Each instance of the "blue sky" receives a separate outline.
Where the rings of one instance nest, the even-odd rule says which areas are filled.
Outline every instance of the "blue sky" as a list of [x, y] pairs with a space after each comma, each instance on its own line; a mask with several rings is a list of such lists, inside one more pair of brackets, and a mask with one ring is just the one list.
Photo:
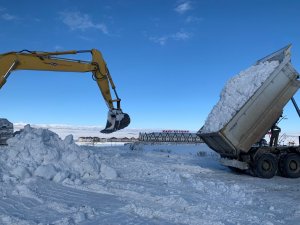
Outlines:
[[[24, 49], [46, 51], [79, 50], [97, 48], [102, 52], [117, 87], [118, 93], [122, 100], [123, 111], [129, 113], [132, 119], [131, 128], [150, 128], [199, 130], [213, 106], [217, 102], [222, 88], [228, 79], [237, 73], [253, 64], [257, 60], [289, 43], [293, 43], [292, 58], [294, 67], [300, 72], [300, 0], [212, 0], [208, 1], [184, 0], [121, 0], [109, 1], [99, 0], [73, 1], [69, 0], [37, 1], [8, 1], [0, 0], [0, 42], [0, 52], [15, 51]], [[0, 92], [1, 112], [0, 117], [5, 117], [14, 122], [88, 125], [105, 125], [107, 109], [97, 86], [89, 73], [62, 73], [31, 71], [15, 71]], [[283, 128], [288, 132], [299, 132], [299, 119], [291, 104], [288, 104], [285, 113], [289, 119], [282, 122]], [[89, 55], [82, 55], [83, 59], [89, 59]], [[299, 92], [295, 98], [300, 102]]]

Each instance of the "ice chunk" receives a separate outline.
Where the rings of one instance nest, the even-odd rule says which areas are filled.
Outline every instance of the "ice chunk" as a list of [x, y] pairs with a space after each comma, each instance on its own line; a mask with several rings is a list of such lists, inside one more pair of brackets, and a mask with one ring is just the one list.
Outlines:
[[50, 180], [55, 176], [57, 172], [55, 168], [52, 164], [47, 164], [49, 165], [42, 165], [37, 168], [34, 174], [34, 175], [45, 178], [46, 179]]
[[117, 174], [116, 170], [104, 164], [101, 164], [101, 173], [100, 173], [103, 178], [108, 179], [116, 179], [118, 175]]
[[27, 168], [26, 168], [22, 166], [18, 166], [11, 171], [11, 175], [13, 175], [13, 176], [21, 179], [28, 178], [31, 176], [31, 175]]

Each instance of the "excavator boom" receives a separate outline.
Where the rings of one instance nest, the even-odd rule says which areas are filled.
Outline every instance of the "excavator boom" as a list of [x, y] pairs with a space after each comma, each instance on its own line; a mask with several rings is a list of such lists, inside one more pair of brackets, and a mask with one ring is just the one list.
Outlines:
[[[114, 83], [100, 51], [94, 49], [90, 50], [86, 50], [76, 51], [76, 50], [57, 52], [40, 52], [24, 50], [19, 52], [11, 52], [0, 54], [0, 90], [13, 70], [29, 70], [50, 71], [73, 72], [91, 72], [94, 79], [97, 83], [104, 99], [109, 109], [107, 123], [105, 129], [100, 132], [105, 133], [110, 133], [124, 128], [128, 126], [130, 122], [129, 114], [123, 113], [120, 105], [121, 99], [118, 97]], [[78, 60], [58, 57], [62, 55], [79, 54], [82, 53], [91, 53], [92, 57], [91, 61]], [[111, 88], [113, 91], [116, 99], [112, 99], [111, 93]]]

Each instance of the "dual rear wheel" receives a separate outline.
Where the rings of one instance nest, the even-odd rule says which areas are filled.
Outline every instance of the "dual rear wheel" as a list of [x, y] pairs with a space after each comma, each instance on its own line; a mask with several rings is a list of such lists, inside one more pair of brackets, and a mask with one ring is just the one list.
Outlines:
[[290, 153], [281, 158], [279, 164], [279, 169], [282, 176], [290, 178], [299, 178], [300, 176], [300, 155], [296, 153]]
[[277, 173], [278, 169], [279, 169], [280, 174], [285, 177], [292, 178], [299, 178], [300, 176], [300, 155], [296, 153], [289, 153], [279, 159], [279, 163], [276, 155], [271, 153], [264, 153], [255, 161], [254, 166], [254, 172], [256, 176], [263, 178], [270, 178], [274, 177]]

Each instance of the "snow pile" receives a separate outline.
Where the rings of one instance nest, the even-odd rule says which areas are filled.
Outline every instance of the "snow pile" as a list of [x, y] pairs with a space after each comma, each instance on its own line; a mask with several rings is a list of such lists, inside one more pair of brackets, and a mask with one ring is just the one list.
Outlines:
[[[94, 154], [89, 151], [79, 147], [74, 143], [72, 135], [67, 136], [64, 140], [61, 140], [57, 134], [46, 129], [37, 129], [26, 125], [22, 131], [14, 137], [8, 140], [8, 146], [0, 153], [0, 157], [4, 162], [0, 164], [8, 166], [3, 169], [4, 174], [1, 174], [4, 181], [19, 180], [36, 176], [57, 182], [62, 182], [66, 180], [78, 183], [82, 183], [84, 179], [91, 178], [96, 179], [100, 177], [101, 170], [101, 166]], [[108, 177], [114, 177], [111, 169], [105, 167], [103, 174], [105, 176], [108, 170]]]
[[226, 85], [223, 89], [221, 93], [219, 102], [216, 104], [208, 116], [202, 129], [201, 128], [201, 132], [204, 133], [216, 132], [223, 128], [233, 117], [259, 88], [275, 69], [279, 65], [279, 61], [273, 61], [269, 62], [267, 61], [261, 63], [257, 65], [252, 66], [245, 70], [241, 72], [228, 81]]

